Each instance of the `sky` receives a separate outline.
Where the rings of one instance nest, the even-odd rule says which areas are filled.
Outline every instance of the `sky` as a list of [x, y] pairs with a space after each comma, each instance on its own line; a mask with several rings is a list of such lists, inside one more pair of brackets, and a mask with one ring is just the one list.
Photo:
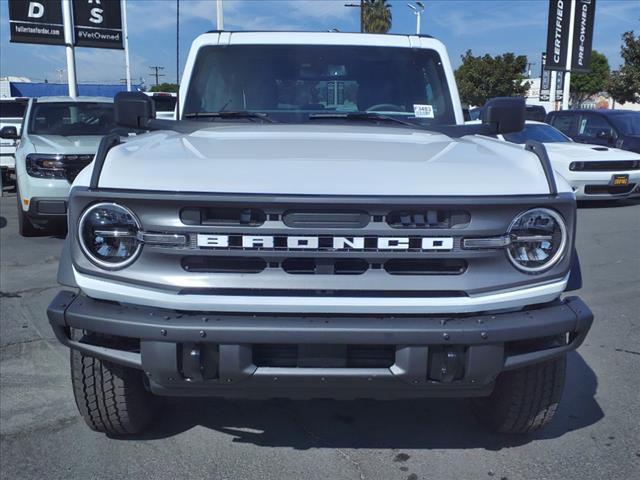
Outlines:
[[[541, 52], [545, 49], [548, 0], [424, 0], [426, 8], [422, 18], [422, 33], [429, 34], [441, 40], [447, 48], [454, 67], [459, 66], [461, 55], [470, 48], [475, 55], [488, 53], [494, 55], [510, 52], [528, 57], [534, 77], [539, 75]], [[358, 3], [357, 0], [223, 0], [225, 30], [302, 30], [325, 31], [335, 28], [345, 32], [359, 30], [359, 9], [345, 7], [344, 3]], [[133, 82], [138, 83], [142, 80], [148, 85], [154, 84], [149, 66], [164, 66], [162, 81], [175, 82], [176, 75], [176, 0], [127, 0], [131, 65]], [[8, 0], [0, 0], [0, 76], [25, 76], [37, 81], [58, 82], [58, 69], [66, 68], [65, 47], [9, 43]], [[621, 36], [625, 31], [633, 30], [640, 35], [640, 0], [598, 0], [593, 47], [607, 56], [613, 70], [623, 61], [620, 56]], [[125, 76], [123, 51], [85, 48], [76, 48], [78, 82], [120, 83]], [[192, 40], [200, 34], [216, 28], [215, 0], [180, 0], [180, 56], [182, 69]], [[415, 15], [407, 6], [408, 0], [391, 0], [393, 21], [391, 33], [415, 33]]]

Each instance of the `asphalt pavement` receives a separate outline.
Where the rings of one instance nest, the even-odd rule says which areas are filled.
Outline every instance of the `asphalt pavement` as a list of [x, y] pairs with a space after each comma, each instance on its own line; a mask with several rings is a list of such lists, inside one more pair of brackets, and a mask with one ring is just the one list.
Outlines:
[[62, 235], [26, 239], [17, 234], [15, 195], [4, 196], [0, 202], [1, 307], [0, 328], [0, 477], [6, 479], [117, 478], [146, 479], [382, 479], [386, 480], [451, 479], [581, 479], [640, 479], [640, 201], [580, 207], [577, 244], [583, 267], [584, 287], [579, 293], [595, 313], [596, 321], [583, 347], [569, 356], [568, 378], [561, 406], [552, 424], [543, 431], [527, 437], [508, 437], [490, 434], [476, 424], [464, 400], [419, 400], [392, 402], [356, 401], [234, 401], [199, 399], [171, 399], [149, 434], [123, 440], [90, 431], [77, 412], [72, 395], [67, 350], [56, 342], [46, 317], [46, 307], [57, 291], [56, 271], [63, 240]]

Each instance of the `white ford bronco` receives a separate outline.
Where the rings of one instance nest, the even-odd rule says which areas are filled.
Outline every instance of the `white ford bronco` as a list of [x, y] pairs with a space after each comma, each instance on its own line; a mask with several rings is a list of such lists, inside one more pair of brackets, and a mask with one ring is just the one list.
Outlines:
[[112, 434], [138, 433], [152, 423], [161, 396], [344, 398], [469, 397], [480, 421], [500, 432], [527, 433], [550, 422], [563, 391], [567, 353], [581, 345], [592, 323], [592, 313], [578, 297], [563, 295], [582, 286], [575, 246], [576, 208], [570, 185], [554, 174], [542, 143], [528, 142], [526, 149], [484, 136], [520, 131], [524, 125], [523, 99], [501, 98], [489, 102], [480, 124], [466, 126], [447, 52], [438, 40], [422, 36], [321, 33], [210, 32], [199, 37], [191, 47], [180, 91], [176, 122], [156, 119], [152, 99], [141, 93], [120, 93], [115, 100], [115, 118], [120, 127], [149, 131], [136, 136], [106, 135], [92, 164], [75, 178], [69, 200], [69, 233], [60, 263], [59, 281], [72, 289], [57, 294], [47, 312], [58, 339], [71, 348], [71, 370], [77, 406], [91, 429]]

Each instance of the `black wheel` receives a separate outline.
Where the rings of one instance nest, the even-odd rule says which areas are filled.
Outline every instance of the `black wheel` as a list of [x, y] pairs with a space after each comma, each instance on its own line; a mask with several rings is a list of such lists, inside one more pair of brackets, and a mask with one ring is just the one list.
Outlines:
[[566, 362], [566, 355], [557, 359], [502, 373], [498, 378], [493, 392], [490, 396], [472, 400], [472, 408], [479, 421], [498, 433], [523, 434], [532, 432], [545, 426], [552, 420], [561, 398], [565, 382]]
[[71, 350], [71, 369], [73, 389], [76, 403], [79, 411], [90, 428], [96, 431], [114, 435], [123, 435], [142, 433], [154, 417], [158, 404], [158, 398], [153, 396], [145, 387], [143, 381], [143, 373], [135, 369], [125, 367], [85, 355], [75, 350]]
[[32, 223], [24, 211], [22, 207], [22, 200], [19, 191], [16, 191], [17, 204], [18, 214], [18, 226], [19, 234], [24, 237], [32, 237], [38, 235], [39, 231]]

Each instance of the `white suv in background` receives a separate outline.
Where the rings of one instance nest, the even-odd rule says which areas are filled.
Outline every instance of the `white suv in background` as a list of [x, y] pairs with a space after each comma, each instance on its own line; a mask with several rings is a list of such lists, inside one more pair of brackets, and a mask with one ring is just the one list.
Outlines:
[[92, 161], [102, 137], [114, 128], [113, 99], [105, 97], [44, 97], [30, 100], [26, 111], [24, 124], [16, 152], [16, 173], [19, 231], [22, 236], [30, 236], [47, 229], [55, 222], [62, 222], [66, 221], [67, 201], [71, 184], [80, 171]]
[[19, 135], [26, 105], [28, 99], [24, 98], [10, 98], [4, 98], [0, 99], [0, 130], [6, 127], [15, 127], [15, 135], [11, 134], [9, 129], [5, 130], [7, 138], [0, 138], [0, 168], [2, 176], [2, 185], [9, 182], [11, 174], [15, 172], [15, 158], [14, 156], [16, 148], [17, 136]]
[[160, 119], [175, 120], [175, 112], [177, 101], [177, 94], [172, 92], [143, 92], [148, 96], [152, 98], [156, 109], [156, 118]]

